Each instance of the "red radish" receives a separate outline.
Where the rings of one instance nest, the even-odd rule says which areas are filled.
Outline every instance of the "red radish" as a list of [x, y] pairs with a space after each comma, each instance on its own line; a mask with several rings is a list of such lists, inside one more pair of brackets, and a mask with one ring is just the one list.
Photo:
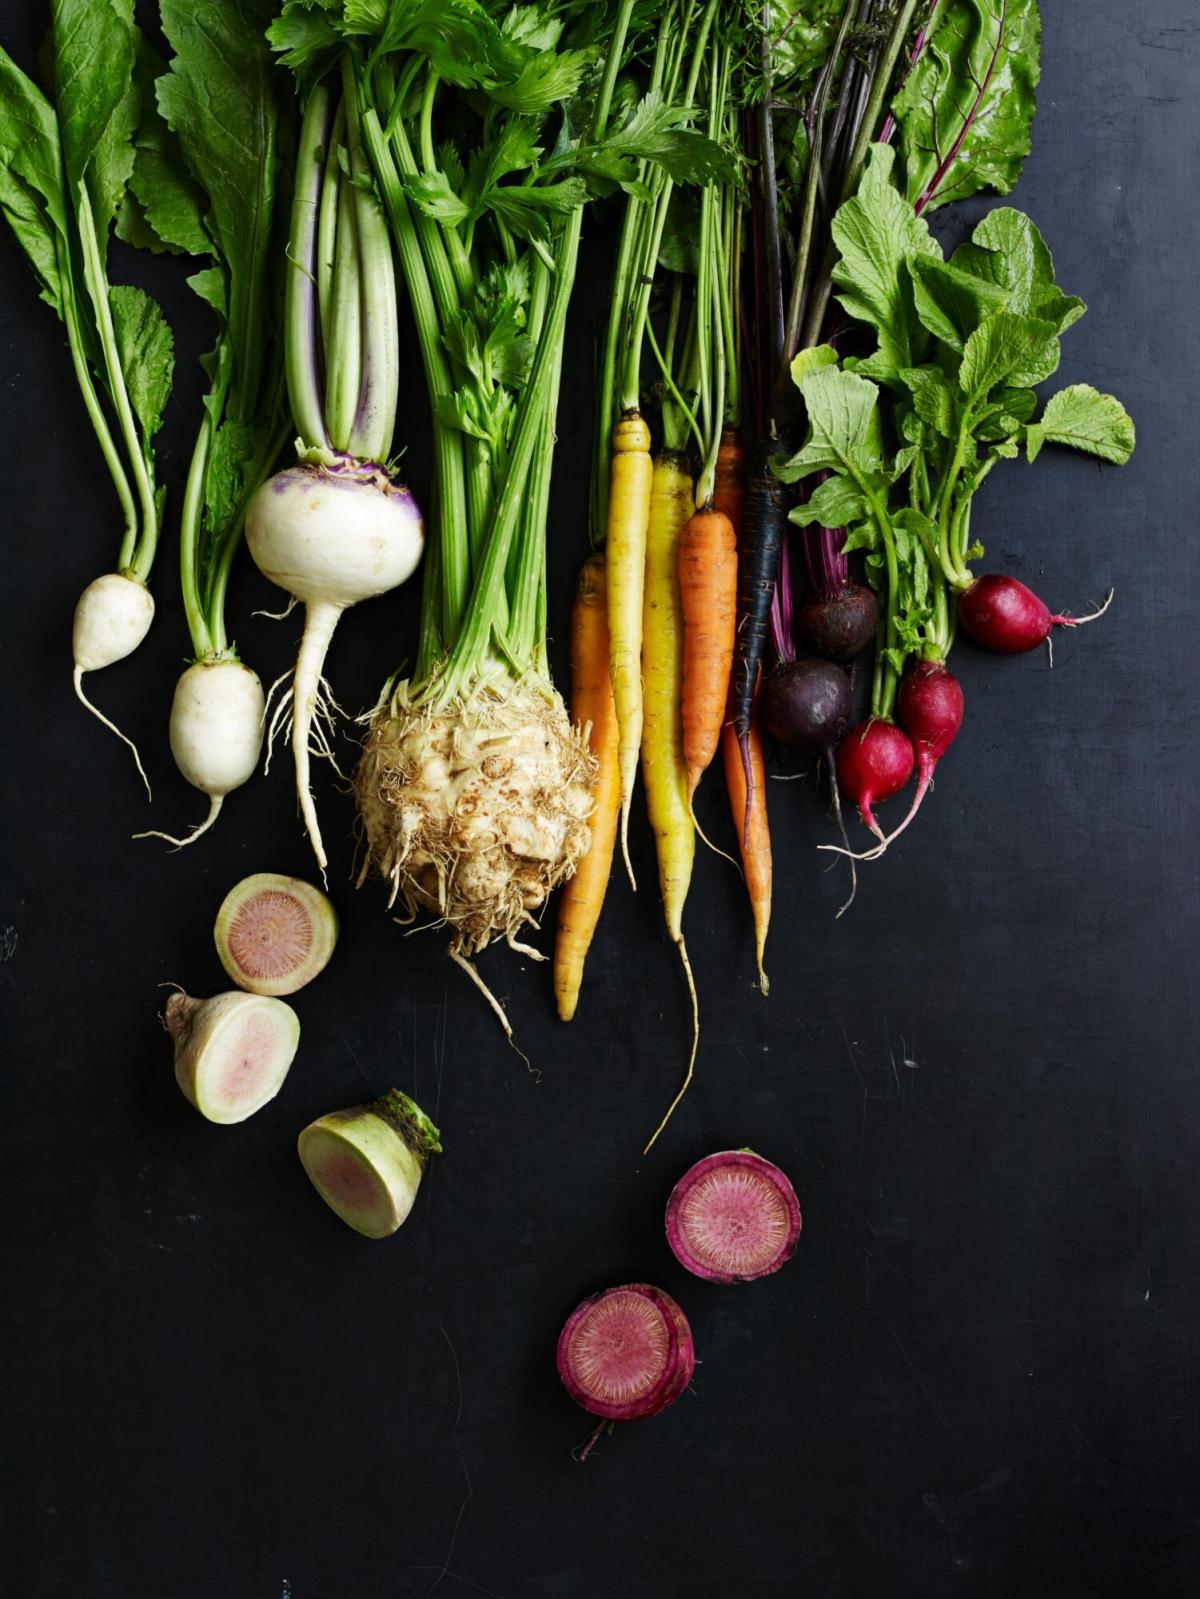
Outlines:
[[883, 842], [884, 835], [873, 813], [873, 806], [894, 796], [907, 784], [913, 772], [915, 756], [912, 744], [906, 734], [891, 722], [872, 717], [854, 727], [840, 745], [837, 756], [837, 777], [842, 792], [857, 805], [863, 822]]
[[697, 1162], [677, 1183], [668, 1201], [665, 1223], [669, 1245], [681, 1264], [695, 1275], [716, 1283], [749, 1282], [777, 1271], [794, 1254], [801, 1228], [801, 1214], [794, 1190], [786, 1175], [770, 1162], [748, 1149], [716, 1153]]
[[[897, 717], [911, 740], [915, 753], [917, 787], [910, 809], [901, 823], [874, 848], [853, 858], [860, 860], [877, 860], [914, 819], [931, 785], [936, 766], [956, 737], [962, 726], [964, 700], [961, 686], [942, 661], [922, 660], [911, 665], [902, 680], [897, 697]], [[821, 846], [839, 853], [834, 846]]]
[[[645, 1283], [634, 1283], [606, 1290], [583, 1301], [569, 1317], [557, 1343], [557, 1366], [562, 1384], [577, 1404], [606, 1423], [636, 1421], [657, 1415], [677, 1399], [690, 1382], [696, 1364], [691, 1329], [681, 1308], [666, 1292]], [[603, 1424], [588, 1442], [584, 1455], [603, 1429]]]
[[429, 1156], [441, 1152], [440, 1131], [408, 1096], [393, 1088], [372, 1103], [328, 1114], [311, 1123], [299, 1135], [298, 1152], [307, 1175], [323, 1199], [341, 1220], [365, 1238], [380, 1239], [397, 1231], [410, 1213]]
[[174, 1070], [181, 1092], [208, 1121], [227, 1125], [245, 1120], [273, 1098], [282, 1086], [298, 1046], [300, 1027], [294, 1011], [282, 1000], [232, 991], [201, 1002], [181, 992], [172, 995], [165, 1008], [164, 1021], [175, 1047]]
[[338, 935], [338, 917], [327, 897], [313, 886], [301, 880], [272, 873], [256, 873], [238, 883], [226, 896], [217, 915], [214, 931], [217, 953], [226, 972], [241, 988], [255, 994], [282, 995], [295, 992], [322, 972], [332, 955]]
[[977, 579], [959, 595], [957, 603], [958, 618], [966, 632], [981, 646], [999, 653], [1025, 653], [1049, 639], [1053, 626], [1075, 627], [1094, 620], [1105, 613], [1113, 597], [1112, 590], [1098, 611], [1079, 617], [1051, 613], [1043, 601], [1016, 578], [989, 573]]

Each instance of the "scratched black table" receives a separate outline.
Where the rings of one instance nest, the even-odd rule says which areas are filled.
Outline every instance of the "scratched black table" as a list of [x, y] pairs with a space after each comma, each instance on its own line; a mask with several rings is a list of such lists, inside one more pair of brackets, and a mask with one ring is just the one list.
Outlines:
[[[1200, 1575], [1200, 1147], [1195, 736], [1197, 440], [1200, 14], [1193, 0], [1096, 0], [1087, 7], [1046, 4], [1046, 64], [1034, 155], [1017, 195], [1049, 234], [1064, 284], [1091, 308], [1066, 341], [1063, 378], [1111, 386], [1136, 413], [1140, 449], [1124, 472], [1058, 455], [996, 473], [978, 514], [993, 559], [1066, 608], [1118, 589], [1105, 623], [1009, 664], [959, 650], [968, 722], [918, 829], [865, 879], [853, 914], [834, 922], [841, 882], [814, 853], [828, 826], [809, 782], [773, 791], [778, 868], [769, 1001], [756, 993], [739, 884], [717, 858], [701, 858], [688, 914], [705, 1028], [696, 1086], [650, 1159], [637, 1152], [676, 1083], [685, 1043], [685, 1006], [654, 896], [613, 886], [575, 1026], [555, 1022], [545, 970], [501, 952], [483, 962], [541, 1076], [529, 1075], [432, 934], [405, 939], [373, 887], [354, 893], [346, 801], [322, 783], [343, 941], [328, 974], [299, 997], [303, 1050], [281, 1099], [239, 1130], [212, 1129], [179, 1100], [157, 1016], [164, 982], [219, 986], [209, 924], [226, 887], [251, 869], [309, 870], [284, 768], [236, 795], [214, 836], [177, 857], [127, 836], [148, 817], [124, 751], [71, 700], [66, 649], [72, 601], [116, 544], [112, 506], [56, 327], [7, 241], [0, 253], [0, 400], [8, 458], [3, 551], [4, 748], [0, 970], [4, 1025], [6, 1587], [28, 1599], [468, 1599], [672, 1599], [686, 1595], [1092, 1598], [1191, 1594]], [[692, 1317], [701, 1361], [691, 1393], [663, 1418], [612, 1437], [581, 1467], [570, 1454], [589, 1429], [554, 1375], [554, 1340], [566, 1311], [595, 1287], [645, 1277], [676, 1293]], [[702, 1151], [750, 1142], [792, 1172], [806, 1216], [799, 1255], [781, 1275], [742, 1291], [690, 1281], [667, 1255], [659, 1219], [670, 1183]], [[446, 1147], [400, 1236], [371, 1245], [342, 1230], [302, 1179], [293, 1140], [308, 1118], [395, 1083], [413, 1091], [444, 1128]], [[607, 231], [592, 222], [573, 326], [553, 508], [554, 658], [561, 671], [571, 575], [583, 549], [591, 325], [605, 293]], [[173, 771], [162, 734], [186, 637], [164, 550], [156, 628], [136, 660], [95, 680], [96, 694], [149, 755], [159, 825], [194, 818], [198, 800]], [[362, 705], [413, 645], [416, 588], [362, 609], [336, 638], [330, 669], [345, 705]], [[170, 305], [186, 375], [166, 425], [165, 476], [177, 496], [194, 416], [203, 322], [172, 266], [140, 266]], [[242, 569], [232, 595], [238, 636], [268, 682], [286, 663], [293, 628], [250, 619], [267, 586]], [[8, 1], [0, 39], [28, 63], [42, 7]], [[420, 406], [405, 423], [415, 488], [426, 488]], [[725, 838], [717, 791], [702, 797], [701, 821]], [[653, 857], [641, 824], [634, 851], [647, 882]]]

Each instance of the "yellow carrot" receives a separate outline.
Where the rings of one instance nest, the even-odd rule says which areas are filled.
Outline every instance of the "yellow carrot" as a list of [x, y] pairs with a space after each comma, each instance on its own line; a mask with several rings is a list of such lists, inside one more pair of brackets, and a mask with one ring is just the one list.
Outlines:
[[620, 802], [620, 778], [617, 754], [617, 722], [610, 675], [608, 623], [606, 613], [606, 560], [603, 553], [593, 553], [581, 569], [572, 615], [571, 638], [572, 684], [572, 721], [589, 729], [589, 744], [599, 766], [595, 795], [595, 807], [590, 818], [591, 846], [560, 894], [554, 961], [554, 984], [559, 1016], [568, 1022], [575, 1013], [586, 958], [598, 920], [610, 874]]
[[646, 553], [643, 619], [644, 724], [642, 738], [642, 767], [649, 814], [656, 841], [664, 912], [668, 930], [680, 953], [693, 1009], [693, 1042], [684, 1082], [645, 1149], [653, 1145], [692, 1081], [698, 1038], [698, 1006], [682, 928], [682, 916], [693, 867], [696, 834], [690, 808], [681, 711], [684, 632], [679, 580], [679, 549], [682, 532], [694, 510], [693, 485], [683, 455], [664, 451], [654, 463]]
[[642, 646], [644, 574], [653, 467], [650, 455], [650, 431], [636, 410], [627, 412], [614, 427], [606, 535], [608, 611], [611, 675], [618, 730], [618, 754], [621, 802], [620, 825], [622, 853], [631, 883], [636, 888], [628, 847], [628, 822], [643, 728]]

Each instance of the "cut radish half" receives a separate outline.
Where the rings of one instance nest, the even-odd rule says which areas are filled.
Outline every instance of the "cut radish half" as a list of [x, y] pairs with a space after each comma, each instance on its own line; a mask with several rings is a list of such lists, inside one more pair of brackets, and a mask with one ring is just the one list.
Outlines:
[[693, 1274], [714, 1282], [729, 1283], [750, 1281], [777, 1271], [794, 1253], [801, 1228], [801, 1212], [790, 1180], [775, 1166], [750, 1150], [720, 1152], [698, 1161], [676, 1184], [666, 1208], [666, 1228], [669, 1244], [680, 1263]]
[[629, 1284], [599, 1293], [581, 1303], [566, 1322], [558, 1341], [557, 1362], [562, 1383], [575, 1402], [588, 1412], [611, 1421], [634, 1421], [655, 1416], [675, 1401], [690, 1382], [696, 1362], [690, 1327], [682, 1310], [668, 1294], [648, 1284]]
[[225, 993], [203, 1002], [181, 993], [170, 996], [163, 1019], [175, 1045], [175, 1076], [184, 1095], [207, 1120], [220, 1124], [234, 1124], [246, 1119], [278, 1094], [299, 1045], [300, 1025], [294, 1010], [281, 1000], [238, 992]]
[[227, 895], [218, 912], [214, 930], [216, 948], [225, 971], [239, 986], [251, 993], [276, 996], [293, 993], [315, 978], [327, 966], [338, 936], [338, 917], [326, 895], [305, 881], [272, 873], [257, 873], [239, 882]]
[[303, 1168], [320, 1195], [340, 1219], [363, 1236], [376, 1239], [391, 1235], [402, 1225], [411, 1210], [427, 1160], [442, 1149], [439, 1130], [410, 1098], [394, 1088], [370, 1104], [327, 1114], [305, 1128], [299, 1136], [298, 1149]]

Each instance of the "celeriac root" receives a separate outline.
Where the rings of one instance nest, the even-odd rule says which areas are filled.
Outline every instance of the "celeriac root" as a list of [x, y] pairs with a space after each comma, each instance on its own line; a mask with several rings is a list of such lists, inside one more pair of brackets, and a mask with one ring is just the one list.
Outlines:
[[373, 869], [389, 886], [389, 908], [399, 901], [410, 915], [429, 909], [451, 932], [451, 952], [462, 964], [499, 937], [527, 955], [534, 952], [517, 939], [556, 886], [570, 876], [590, 845], [589, 819], [596, 764], [579, 729], [572, 728], [560, 697], [546, 681], [532, 676], [495, 685], [483, 682], [442, 709], [413, 704], [404, 683], [376, 711], [354, 781], [366, 835], [366, 854], [359, 882]]

